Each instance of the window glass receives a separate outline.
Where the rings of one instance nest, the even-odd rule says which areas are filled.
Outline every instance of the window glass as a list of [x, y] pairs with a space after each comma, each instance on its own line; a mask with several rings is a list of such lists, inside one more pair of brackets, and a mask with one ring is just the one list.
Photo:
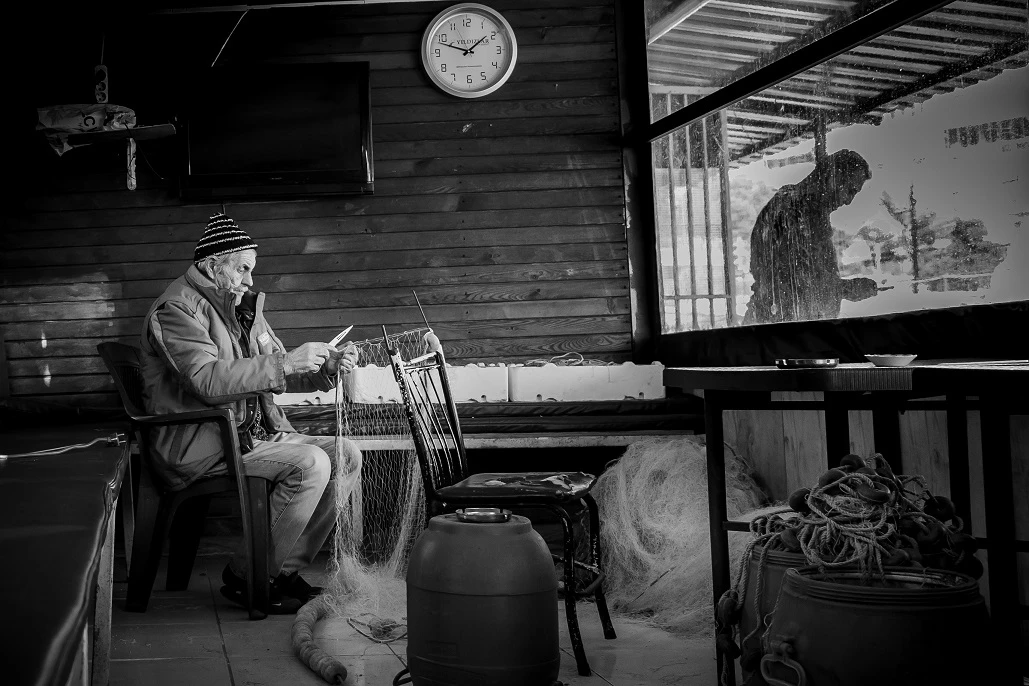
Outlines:
[[[1029, 69], [1025, 65], [1026, 11], [1020, 4], [958, 2], [652, 142], [664, 333], [744, 324], [859, 316], [1029, 298], [1029, 232], [1029, 121], [1025, 97], [1029, 89]], [[654, 119], [683, 106], [691, 94], [673, 86], [655, 86], [650, 97]]]
[[[822, 35], [845, 25], [887, 1], [865, 2], [853, 0], [654, 0], [646, 0], [647, 49], [650, 83], [679, 87], [693, 99], [713, 91], [808, 44]], [[653, 111], [654, 122], [667, 112]]]

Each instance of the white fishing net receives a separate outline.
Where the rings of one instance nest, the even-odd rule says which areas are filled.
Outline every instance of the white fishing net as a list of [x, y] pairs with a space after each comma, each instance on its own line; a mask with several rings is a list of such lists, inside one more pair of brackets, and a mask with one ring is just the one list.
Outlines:
[[[425, 505], [420, 470], [403, 407], [396, 399], [396, 385], [382, 338], [356, 342], [363, 374], [354, 375], [358, 384], [344, 382], [346, 393], [339, 393], [336, 403], [337, 438], [363, 439], [362, 459], [356, 464], [338, 465], [335, 486], [337, 519], [333, 536], [327, 588], [322, 598], [331, 613], [348, 621], [353, 627], [377, 641], [401, 636], [406, 619], [406, 572], [410, 551], [425, 522]], [[426, 352], [425, 329], [389, 335], [390, 345], [399, 348], [405, 360]]]
[[[312, 640], [298, 640], [319, 621], [344, 621], [371, 640], [384, 643], [403, 638], [406, 631], [406, 571], [411, 548], [425, 525], [425, 504], [417, 458], [383, 338], [356, 342], [365, 373], [353, 376], [370, 387], [350, 386], [336, 400], [337, 438], [360, 439], [363, 457], [355, 464], [340, 464], [334, 485], [337, 513], [326, 591], [294, 628], [294, 641], [314, 652]], [[623, 619], [640, 620], [680, 634], [714, 631], [707, 498], [706, 459], [703, 437], [664, 437], [639, 440], [604, 470], [593, 491], [600, 510], [605, 589], [612, 612]], [[747, 463], [730, 450], [725, 461], [729, 519], [747, 519], [763, 506], [767, 498], [751, 477]], [[391, 347], [398, 347], [404, 360], [427, 353], [427, 328], [388, 336]], [[326, 675], [339, 664], [325, 656], [306, 657], [313, 670]], [[731, 557], [736, 564], [751, 536], [730, 534]]]
[[[608, 465], [592, 491], [600, 511], [603, 566], [606, 575], [605, 590], [612, 613], [645, 622], [679, 634], [713, 633], [714, 625], [705, 446], [703, 436], [643, 439], [630, 445], [622, 457]], [[725, 461], [728, 519], [748, 519], [764, 506], [767, 497], [753, 479], [747, 463], [729, 448]], [[752, 536], [729, 533], [730, 555], [735, 565]]]

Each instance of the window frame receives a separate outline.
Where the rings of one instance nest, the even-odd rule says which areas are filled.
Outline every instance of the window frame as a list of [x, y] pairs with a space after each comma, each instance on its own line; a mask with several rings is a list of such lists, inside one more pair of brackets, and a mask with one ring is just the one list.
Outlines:
[[[636, 261], [638, 275], [629, 286], [640, 295], [659, 300], [661, 271], [657, 251], [657, 234], [651, 145], [656, 141], [730, 107], [751, 96], [954, 2], [950, 0], [896, 0], [870, 10], [843, 26], [747, 74], [655, 122], [650, 122], [650, 88], [629, 88], [630, 84], [648, 83], [647, 40], [645, 5], [628, 0], [618, 0], [619, 37], [625, 48], [620, 51], [620, 78], [628, 124], [623, 124], [624, 148], [631, 161], [625, 165], [627, 235], [630, 258]], [[633, 357], [636, 362], [651, 362], [672, 336], [684, 342], [710, 334], [705, 331], [664, 333], [662, 329], [663, 302], [650, 301], [639, 305], [633, 319]], [[649, 202], [650, 208], [641, 207]]]

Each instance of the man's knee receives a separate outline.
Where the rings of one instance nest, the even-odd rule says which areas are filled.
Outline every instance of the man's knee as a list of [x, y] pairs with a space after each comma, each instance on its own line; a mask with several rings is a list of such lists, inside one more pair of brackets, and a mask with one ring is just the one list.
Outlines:
[[324, 487], [330, 479], [332, 470], [331, 459], [324, 449], [316, 445], [308, 444], [291, 445], [291, 450], [295, 455], [294, 463], [302, 472], [304, 482], [317, 483]]

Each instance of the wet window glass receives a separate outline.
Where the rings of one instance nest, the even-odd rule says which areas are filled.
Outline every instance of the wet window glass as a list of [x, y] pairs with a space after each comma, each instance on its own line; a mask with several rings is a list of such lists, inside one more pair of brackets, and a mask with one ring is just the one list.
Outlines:
[[[683, 93], [699, 96], [730, 84], [739, 78], [773, 62], [883, 5], [887, 1], [827, 0], [646, 0], [647, 49], [648, 69], [651, 84], [675, 85]], [[654, 110], [653, 121], [659, 119], [668, 112]]]
[[[1024, 94], [1029, 93], [1025, 2], [986, 1], [953, 3], [652, 142], [663, 332], [671, 332], [750, 324], [860, 316], [1029, 298], [1029, 226], [1029, 115]], [[702, 93], [694, 86], [654, 83], [651, 88], [651, 116], [655, 121], [695, 101]], [[780, 8], [836, 4], [782, 1], [768, 4]], [[746, 3], [710, 2], [705, 9]]]

